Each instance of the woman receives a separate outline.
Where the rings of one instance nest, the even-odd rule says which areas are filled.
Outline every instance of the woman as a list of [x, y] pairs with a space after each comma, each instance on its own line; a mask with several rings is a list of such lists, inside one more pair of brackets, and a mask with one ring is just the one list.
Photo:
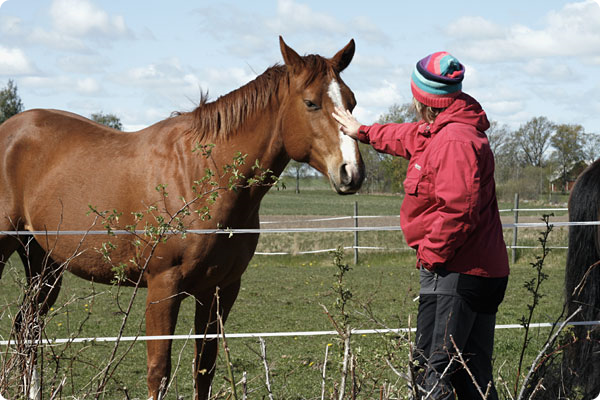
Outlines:
[[[484, 131], [490, 127], [486, 115], [476, 100], [461, 91], [465, 67], [448, 52], [436, 52], [417, 62], [411, 78], [413, 102], [422, 120], [415, 123], [362, 125], [346, 110], [336, 109], [334, 116], [345, 134], [369, 144], [378, 151], [406, 158], [409, 162], [404, 188], [406, 194], [401, 209], [400, 222], [406, 241], [416, 252], [421, 284], [416, 339], [417, 381], [422, 399], [454, 399], [454, 392], [462, 399], [480, 399], [488, 391], [487, 400], [498, 399], [492, 377], [492, 357], [496, 311], [504, 296], [509, 273], [508, 260], [495, 193], [494, 158]], [[459, 351], [474, 379], [467, 372], [456, 356]]]

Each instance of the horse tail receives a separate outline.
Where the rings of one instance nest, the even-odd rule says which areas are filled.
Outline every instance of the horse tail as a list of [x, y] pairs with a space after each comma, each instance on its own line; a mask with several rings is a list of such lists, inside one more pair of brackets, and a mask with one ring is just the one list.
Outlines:
[[[576, 319], [582, 321], [591, 321], [600, 319], [600, 265], [595, 264], [600, 261], [600, 225], [592, 225], [588, 226], [569, 226], [568, 247], [565, 276], [565, 298], [568, 315], [574, 312], [580, 305], [584, 308]], [[565, 360], [569, 369], [576, 371], [579, 383], [588, 396], [596, 396], [600, 387], [600, 382], [595, 382], [600, 374], [600, 327], [578, 326], [573, 329], [578, 341], [565, 353]], [[600, 220], [600, 158], [587, 168], [578, 178], [571, 192], [569, 200], [569, 222], [596, 221]]]

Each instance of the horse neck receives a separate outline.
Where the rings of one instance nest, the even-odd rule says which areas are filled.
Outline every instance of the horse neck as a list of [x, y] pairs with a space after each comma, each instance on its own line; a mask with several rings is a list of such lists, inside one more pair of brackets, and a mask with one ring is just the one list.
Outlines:
[[289, 92], [289, 83], [285, 69], [280, 66], [274, 66], [248, 84], [220, 98], [213, 103], [203, 104], [193, 113], [195, 122], [192, 128], [196, 133], [196, 137], [205, 143], [215, 143], [217, 152], [219, 147], [239, 151], [243, 154], [248, 154], [248, 163], [253, 165], [257, 159], [262, 169], [268, 169], [278, 176], [282, 173], [290, 158], [285, 151], [279, 125], [281, 109]]
[[[281, 101], [273, 100], [265, 109], [258, 112], [251, 116], [240, 126], [239, 131], [232, 138], [228, 140], [228, 147], [247, 155], [244, 171], [249, 174], [259, 175], [266, 170], [272, 171], [272, 174], [279, 177], [289, 162], [290, 158], [285, 150], [279, 126]], [[257, 161], [260, 168], [252, 169]]]

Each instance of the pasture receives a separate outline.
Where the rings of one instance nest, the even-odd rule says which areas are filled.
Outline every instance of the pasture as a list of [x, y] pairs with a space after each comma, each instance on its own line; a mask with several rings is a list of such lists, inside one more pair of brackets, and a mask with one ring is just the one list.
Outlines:
[[[352, 268], [344, 274], [343, 287], [353, 295], [345, 303], [343, 314], [338, 307], [340, 300], [333, 256], [328, 253], [316, 255], [254, 256], [243, 278], [240, 294], [225, 327], [225, 333], [327, 331], [334, 329], [322, 306], [326, 307], [337, 322], [346, 317], [348, 325], [356, 329], [407, 327], [415, 322], [418, 290], [418, 276], [412, 249], [389, 251], [362, 251], [358, 265], [352, 265], [352, 253], [346, 252], [345, 262]], [[330, 398], [340, 381], [343, 343], [337, 336], [298, 336], [265, 338], [269, 378], [274, 399], [320, 399], [323, 362], [328, 348], [324, 398]], [[132, 289], [90, 283], [66, 273], [59, 299], [48, 316], [45, 333], [48, 338], [116, 336], [121, 325], [122, 311], [132, 295]], [[297, 196], [291, 183], [287, 190], [271, 190], [262, 203], [261, 214], [263, 220], [299, 219], [308, 216], [352, 216], [354, 200], [358, 202], [360, 215], [397, 215], [402, 197], [394, 195], [366, 195], [338, 196], [330, 190], [304, 190]], [[400, 334], [353, 335], [351, 343], [356, 360], [352, 370], [360, 390], [357, 399], [377, 399], [385, 392], [391, 398], [404, 398], [406, 383], [393, 372], [389, 364], [406, 373], [408, 358], [407, 338]], [[45, 397], [62, 381], [63, 385], [58, 398], [92, 398], [115, 343], [71, 343], [45, 347], [41, 356]], [[248, 399], [268, 398], [264, 365], [258, 339], [231, 339], [226, 340], [232, 369], [226, 368], [226, 352], [220, 347], [218, 368], [213, 385], [213, 398], [231, 398], [230, 375], [239, 383], [244, 375]], [[146, 352], [144, 342], [120, 344], [111, 374], [100, 398], [121, 399], [146, 398]], [[530, 265], [539, 250], [521, 250], [517, 263], [511, 266], [511, 275], [506, 298], [498, 314], [497, 324], [516, 324], [527, 314], [532, 295], [522, 285], [536, 274]], [[347, 246], [352, 245], [352, 233], [263, 234], [256, 251], [263, 252], [287, 250], [297, 252], [307, 249]], [[542, 285], [542, 299], [532, 322], [554, 322], [562, 311], [565, 250], [553, 250], [543, 268], [549, 277]], [[506, 389], [512, 392], [524, 330], [497, 330], [495, 354], [496, 383], [503, 399]], [[0, 337], [8, 339], [23, 291], [24, 277], [19, 260], [15, 256], [2, 277], [0, 296]], [[173, 346], [173, 379], [166, 398], [172, 399], [192, 397], [192, 375], [193, 341], [177, 340]], [[361, 245], [401, 248], [405, 246], [400, 232], [360, 232]], [[144, 290], [137, 295], [123, 336], [144, 335]], [[193, 298], [183, 301], [175, 334], [193, 334], [194, 314]], [[524, 365], [527, 369], [547, 337], [549, 329], [533, 329]], [[519, 231], [520, 245], [537, 245], [538, 228]], [[566, 227], [551, 232], [548, 246], [566, 246]], [[5, 368], [11, 351], [6, 346], [1, 348], [0, 365]], [[2, 394], [10, 399], [19, 397], [9, 386], [2, 389]], [[2, 371], [11, 375], [13, 384], [19, 381], [18, 371]], [[397, 225], [397, 219], [386, 218], [381, 224]], [[508, 244], [512, 241], [512, 230], [507, 230], [504, 237]], [[237, 398], [242, 398], [243, 385], [238, 384]], [[371, 226], [369, 221], [360, 221], [361, 226]]]

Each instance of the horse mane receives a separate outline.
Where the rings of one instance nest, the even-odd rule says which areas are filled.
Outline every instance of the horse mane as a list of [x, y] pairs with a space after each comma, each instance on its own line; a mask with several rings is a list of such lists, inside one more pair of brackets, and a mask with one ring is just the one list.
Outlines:
[[[289, 71], [285, 65], [275, 64], [267, 69], [259, 76], [245, 85], [218, 98], [212, 102], [208, 102], [208, 97], [206, 93], [202, 93], [199, 106], [190, 113], [193, 119], [191, 131], [199, 141], [206, 140], [215, 141], [229, 138], [237, 131], [249, 117], [265, 109], [276, 97], [278, 90], [282, 85], [289, 86]], [[317, 77], [325, 71], [328, 76], [333, 74], [332, 64], [326, 59], [317, 55], [309, 55], [302, 57], [306, 73], [303, 84], [307, 85], [314, 81]]]

